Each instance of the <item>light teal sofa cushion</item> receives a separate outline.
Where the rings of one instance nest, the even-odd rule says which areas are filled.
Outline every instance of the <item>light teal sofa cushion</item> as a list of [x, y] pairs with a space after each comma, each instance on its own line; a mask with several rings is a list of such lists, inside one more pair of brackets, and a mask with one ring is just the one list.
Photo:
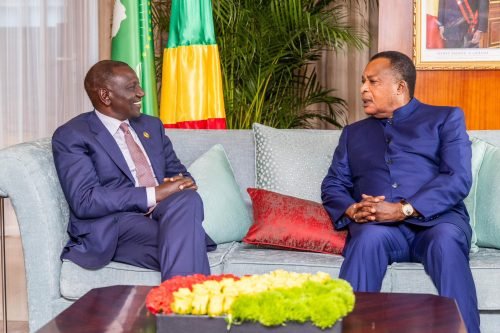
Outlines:
[[[60, 288], [61, 294], [65, 299], [74, 300], [78, 299], [92, 289], [114, 285], [149, 285], [153, 286], [158, 285], [161, 281], [160, 272], [117, 262], [112, 262], [100, 269], [94, 270], [85, 269], [68, 260], [64, 260], [61, 269]], [[235, 246], [235, 243], [225, 243], [227, 244], [218, 245], [216, 250], [208, 253], [210, 268], [212, 274], [223, 274], [223, 261], [228, 252]]]
[[256, 187], [296, 197], [321, 203], [321, 183], [326, 175], [332, 160], [334, 150], [337, 144], [340, 131], [292, 130], [276, 129], [259, 124], [254, 124], [255, 147]]
[[[500, 304], [498, 296], [500, 293], [500, 285], [498, 282], [500, 279], [500, 251], [494, 249], [480, 248], [479, 251], [470, 255], [470, 265], [475, 283], [478, 299], [478, 307], [482, 310], [497, 310]], [[437, 291], [430, 278], [425, 272], [421, 264], [404, 262], [405, 263], [393, 263], [390, 267], [386, 275], [390, 273], [390, 279], [392, 283], [392, 292], [411, 293], [422, 293], [437, 294]], [[483, 329], [483, 321], [481, 325]]]
[[204, 208], [204, 217], [203, 226], [207, 234], [218, 244], [234, 241], [239, 241], [244, 237], [252, 223], [248, 213], [238, 185], [235, 179], [232, 169], [222, 145], [216, 144], [192, 163], [188, 169], [196, 181], [198, 188], [198, 192], [203, 200]]
[[477, 236], [477, 246], [484, 247], [495, 248], [500, 249], [500, 156], [500, 149], [494, 146], [484, 142], [485, 150], [483, 160], [478, 174], [475, 205], [475, 224], [474, 228]]
[[476, 200], [477, 200], [478, 177], [481, 166], [488, 144], [481, 140], [474, 137], [471, 138], [472, 146], [472, 161], [471, 165], [473, 181], [469, 195], [465, 198], [464, 202], [467, 208], [470, 218], [470, 223], [472, 228], [471, 249], [471, 253], [476, 253], [479, 249], [477, 245], [477, 236], [475, 230], [478, 219], [479, 212], [477, 210]]

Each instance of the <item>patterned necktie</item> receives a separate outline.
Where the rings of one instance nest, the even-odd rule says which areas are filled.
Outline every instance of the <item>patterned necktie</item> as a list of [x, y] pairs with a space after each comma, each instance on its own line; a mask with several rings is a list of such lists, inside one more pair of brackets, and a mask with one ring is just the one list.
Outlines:
[[139, 146], [135, 141], [132, 136], [129, 130], [129, 125], [126, 123], [121, 123], [119, 128], [123, 131], [126, 144], [136, 169], [136, 176], [138, 180], [139, 186], [150, 187], [156, 186], [155, 180], [152, 172], [145, 155]]

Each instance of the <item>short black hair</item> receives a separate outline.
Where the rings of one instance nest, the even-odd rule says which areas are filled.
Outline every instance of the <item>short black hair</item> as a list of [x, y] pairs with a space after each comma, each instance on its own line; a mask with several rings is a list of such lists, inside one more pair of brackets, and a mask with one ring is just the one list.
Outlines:
[[130, 67], [127, 63], [119, 61], [111, 60], [102, 60], [93, 65], [89, 70], [86, 75], [84, 81], [84, 86], [87, 94], [95, 108], [98, 102], [97, 93], [98, 89], [103, 87], [107, 87], [110, 80], [113, 75], [113, 70], [118, 67], [124, 67], [122, 66]]
[[380, 58], [385, 58], [389, 60], [391, 64], [392, 69], [400, 75], [403, 80], [407, 83], [409, 91], [410, 98], [413, 98], [414, 94], [416, 79], [416, 70], [415, 66], [410, 58], [406, 55], [400, 52], [396, 51], [384, 51], [379, 53], [378, 53], [371, 57], [370, 61]]

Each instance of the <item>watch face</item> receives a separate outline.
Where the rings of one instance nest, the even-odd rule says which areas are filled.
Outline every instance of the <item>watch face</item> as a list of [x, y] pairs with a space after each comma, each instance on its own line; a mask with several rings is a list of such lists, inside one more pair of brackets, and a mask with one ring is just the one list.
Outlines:
[[404, 204], [402, 207], [403, 214], [408, 217], [412, 215], [414, 211], [413, 207], [409, 204]]

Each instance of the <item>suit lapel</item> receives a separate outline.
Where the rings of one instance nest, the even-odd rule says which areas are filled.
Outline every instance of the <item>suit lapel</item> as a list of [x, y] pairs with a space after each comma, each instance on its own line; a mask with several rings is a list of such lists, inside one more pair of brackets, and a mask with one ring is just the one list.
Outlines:
[[135, 181], [129, 169], [124, 157], [115, 140], [106, 128], [102, 123], [93, 111], [89, 119], [89, 125], [91, 129], [95, 134], [96, 140], [100, 143], [102, 147], [110, 157], [119, 169], [135, 184]]

